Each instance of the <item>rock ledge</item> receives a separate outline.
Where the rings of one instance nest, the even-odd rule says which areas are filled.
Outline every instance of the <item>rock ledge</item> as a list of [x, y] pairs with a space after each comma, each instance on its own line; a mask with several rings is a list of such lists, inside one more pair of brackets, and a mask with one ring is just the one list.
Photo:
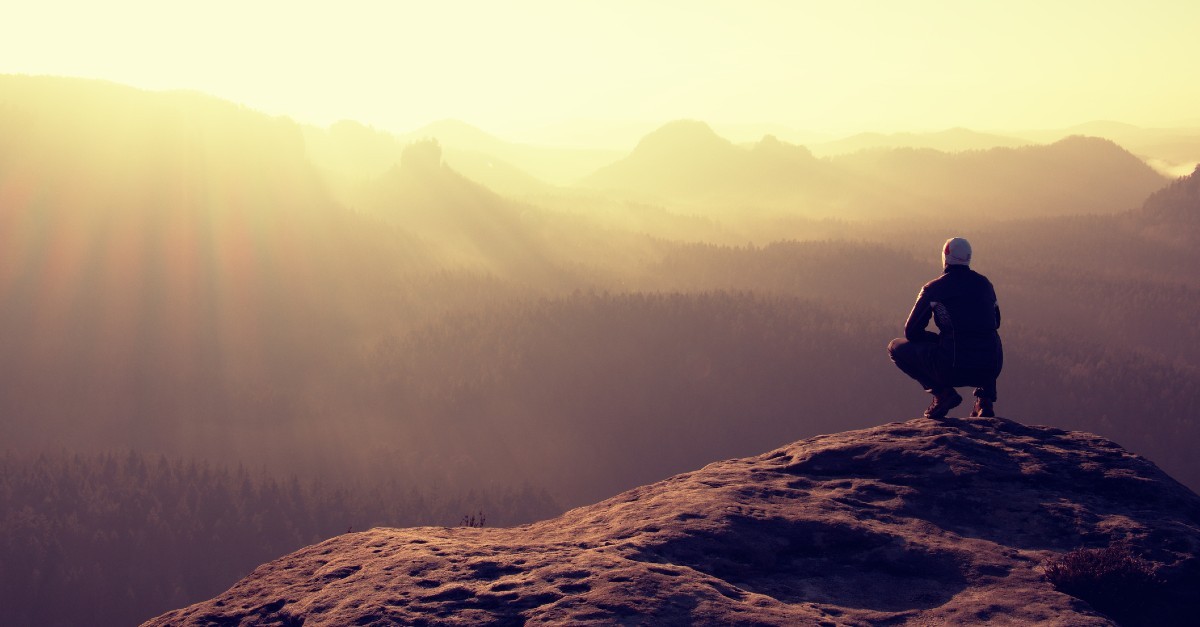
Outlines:
[[1168, 611], [1196, 616], [1200, 601], [1200, 498], [1147, 461], [1096, 435], [1023, 425], [1002, 418], [952, 419], [922, 419], [807, 439], [756, 457], [719, 462], [538, 523], [512, 528], [381, 528], [336, 537], [265, 564], [217, 598], [159, 616], [144, 625], [193, 625], [646, 624], [843, 625], [1000, 623], [1080, 626], [1113, 624], [1085, 602], [1055, 591], [1041, 573], [1044, 560], [1078, 547], [1100, 547], [1123, 541], [1156, 566], [1172, 594]]

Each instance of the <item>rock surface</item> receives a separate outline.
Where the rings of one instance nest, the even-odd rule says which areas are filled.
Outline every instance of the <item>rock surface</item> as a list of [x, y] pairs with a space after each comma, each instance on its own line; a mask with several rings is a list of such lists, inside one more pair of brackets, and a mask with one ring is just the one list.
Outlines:
[[1113, 623], [1083, 601], [1056, 591], [1042, 574], [1044, 561], [1078, 547], [1102, 547], [1122, 541], [1157, 567], [1176, 614], [1195, 611], [1200, 583], [1200, 498], [1147, 461], [1093, 434], [1027, 426], [1000, 418], [920, 419], [804, 440], [761, 456], [720, 462], [568, 512], [557, 518], [516, 528], [382, 528], [339, 536], [265, 564], [219, 597], [151, 619], [145, 625], [225, 625], [615, 624], [868, 625], [921, 624], [1105, 625]]

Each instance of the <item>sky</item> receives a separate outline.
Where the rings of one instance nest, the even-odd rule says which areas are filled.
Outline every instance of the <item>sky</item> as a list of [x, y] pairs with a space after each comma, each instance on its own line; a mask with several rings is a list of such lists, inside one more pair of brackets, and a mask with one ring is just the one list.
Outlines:
[[1200, 3], [1189, 0], [1108, 1], [1047, 0], [961, 1], [590, 0], [420, 1], [342, 0], [331, 2], [123, 0], [85, 1], [38, 0], [6, 6], [0, 28], [0, 73], [63, 75], [104, 79], [144, 88], [197, 90], [319, 126], [349, 118], [395, 132], [407, 132], [439, 119], [458, 119], [500, 135], [584, 121], [661, 123], [686, 117], [716, 124], [771, 124], [823, 133], [929, 131], [958, 127], [986, 130], [1060, 128], [1096, 120], [1115, 120], [1147, 127], [1200, 125], [1200, 81], [1195, 81], [1195, 64], [1200, 55]]

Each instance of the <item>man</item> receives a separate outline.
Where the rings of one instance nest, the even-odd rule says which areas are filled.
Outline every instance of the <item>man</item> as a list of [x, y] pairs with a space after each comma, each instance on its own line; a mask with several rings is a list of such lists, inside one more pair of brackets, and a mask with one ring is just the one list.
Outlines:
[[[924, 415], [939, 420], [963, 400], [954, 387], [975, 386], [976, 405], [970, 416], [994, 417], [993, 404], [997, 399], [996, 380], [1002, 369], [1003, 355], [999, 334], [1000, 314], [994, 289], [989, 280], [969, 267], [972, 251], [968, 240], [956, 237], [946, 241], [942, 252], [943, 274], [923, 286], [905, 324], [904, 337], [892, 340], [888, 346], [889, 355], [895, 364], [933, 395], [933, 400]], [[931, 318], [935, 321], [938, 333], [925, 330]]]

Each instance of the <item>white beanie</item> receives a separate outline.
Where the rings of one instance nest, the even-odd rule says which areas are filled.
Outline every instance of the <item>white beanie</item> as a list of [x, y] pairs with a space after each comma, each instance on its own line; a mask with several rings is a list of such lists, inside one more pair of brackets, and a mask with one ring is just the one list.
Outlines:
[[959, 237], [954, 237], [945, 242], [942, 252], [942, 256], [943, 266], [956, 265], [969, 265], [971, 260], [972, 252], [970, 243], [966, 239]]

